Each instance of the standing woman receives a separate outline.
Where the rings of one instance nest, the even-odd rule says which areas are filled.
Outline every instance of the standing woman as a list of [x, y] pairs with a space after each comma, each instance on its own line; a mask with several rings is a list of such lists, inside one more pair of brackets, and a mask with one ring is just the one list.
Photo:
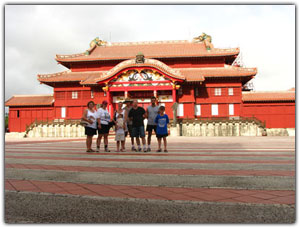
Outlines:
[[[117, 123], [117, 119], [120, 114], [122, 114], [122, 115], [124, 119], [125, 113], [125, 109], [122, 109], [123, 103], [124, 102], [119, 102], [118, 105], [118, 107], [116, 111], [115, 112], [113, 120], [115, 123], [116, 125]], [[124, 141], [121, 141], [122, 151], [125, 151], [125, 138]], [[125, 123], [125, 128], [124, 130], [125, 132], [129, 130], [127, 130], [127, 126]]]
[[97, 111], [98, 132], [97, 145], [97, 149], [98, 153], [100, 150], [100, 146], [102, 137], [104, 136], [104, 148], [105, 152], [110, 152], [110, 150], [108, 150], [108, 136], [110, 127], [109, 125], [111, 118], [109, 113], [107, 110], [107, 101], [103, 100], [102, 105]]
[[85, 126], [85, 133], [87, 136], [86, 141], [87, 151], [85, 152], [95, 152], [95, 151], [91, 149], [93, 135], [96, 135], [97, 131], [97, 113], [95, 109], [94, 108], [95, 105], [93, 101], [89, 101], [87, 105], [88, 108], [85, 110], [84, 111], [82, 119], [83, 120], [89, 123]]

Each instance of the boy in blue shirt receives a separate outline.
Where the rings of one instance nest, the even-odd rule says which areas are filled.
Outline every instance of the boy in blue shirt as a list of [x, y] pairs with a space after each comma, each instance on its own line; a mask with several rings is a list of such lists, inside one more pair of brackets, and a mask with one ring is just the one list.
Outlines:
[[155, 119], [155, 123], [157, 124], [156, 129], [156, 136], [158, 140], [158, 148], [157, 152], [161, 152], [161, 140], [163, 137], [164, 145], [164, 152], [168, 152], [167, 149], [167, 142], [166, 138], [168, 135], [168, 130], [167, 126], [169, 122], [169, 120], [168, 115], [164, 114], [165, 110], [165, 108], [164, 106], [160, 106], [159, 110], [159, 114], [157, 115]]

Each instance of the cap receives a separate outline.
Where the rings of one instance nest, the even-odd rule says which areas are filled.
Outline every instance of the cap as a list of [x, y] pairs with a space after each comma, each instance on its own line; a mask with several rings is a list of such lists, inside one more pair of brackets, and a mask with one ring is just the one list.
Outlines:
[[107, 104], [109, 103], [105, 100], [101, 103], [103, 104]]

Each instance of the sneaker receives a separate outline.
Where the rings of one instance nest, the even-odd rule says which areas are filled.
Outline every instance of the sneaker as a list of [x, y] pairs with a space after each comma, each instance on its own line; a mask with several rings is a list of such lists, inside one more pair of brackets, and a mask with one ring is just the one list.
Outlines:
[[135, 147], [132, 147], [131, 150], [135, 152], [137, 151]]
[[165, 149], [164, 152], [168, 152], [169, 151]]
[[140, 152], [143, 150], [140, 148], [137, 150]]
[[159, 149], [155, 152], [161, 152], [163, 150]]
[[150, 152], [152, 150], [149, 148], [148, 147], [147, 152]]
[[[149, 151], [145, 148], [142, 150], [145, 152]], [[148, 147], [148, 149], [149, 149], [149, 148]]]
[[105, 152], [109, 152], [111, 151], [107, 148], [106, 147]]

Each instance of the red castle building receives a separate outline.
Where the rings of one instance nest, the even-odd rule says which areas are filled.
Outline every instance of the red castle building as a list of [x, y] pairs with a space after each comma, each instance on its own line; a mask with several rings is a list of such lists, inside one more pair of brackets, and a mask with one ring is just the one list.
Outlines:
[[145, 108], [150, 104], [150, 98], [156, 95], [160, 104], [166, 106], [166, 112], [172, 120], [173, 116], [172, 105], [177, 102], [177, 118], [191, 119], [200, 118], [239, 118], [248, 117], [255, 118], [265, 123], [267, 128], [295, 128], [295, 91], [267, 92], [259, 92], [247, 91], [246, 85], [257, 73], [257, 68], [247, 68], [239, 66], [236, 60], [240, 52], [239, 48], [224, 49], [214, 48], [211, 42], [211, 37], [203, 34], [192, 41], [179, 40], [173, 41], [135, 42], [108, 43], [97, 38], [90, 43], [90, 48], [84, 53], [69, 55], [56, 55], [56, 61], [68, 69], [60, 73], [38, 75], [37, 77], [40, 82], [52, 87], [54, 91], [52, 95], [15, 95], [4, 104], [9, 107], [9, 128], [11, 132], [24, 132], [29, 125], [35, 121], [51, 121], [57, 119], [73, 120], [80, 119], [88, 101], [92, 100], [98, 105], [104, 100], [108, 101], [108, 106], [111, 113], [115, 110], [116, 104], [128, 97], [138, 100], [141, 106]]

